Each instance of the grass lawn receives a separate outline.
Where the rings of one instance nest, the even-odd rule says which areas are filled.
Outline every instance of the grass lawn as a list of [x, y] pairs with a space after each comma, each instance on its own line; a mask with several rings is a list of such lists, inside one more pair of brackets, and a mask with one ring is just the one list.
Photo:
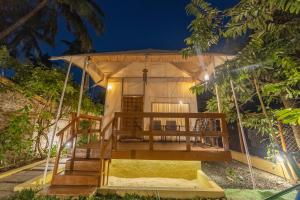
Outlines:
[[[239, 189], [226, 189], [225, 192], [226, 196], [228, 200], [262, 200], [272, 195], [273, 194], [277, 193], [277, 191], [271, 190], [257, 190]], [[291, 192], [293, 193], [287, 194], [279, 198], [276, 200], [294, 200], [296, 196], [296, 192]]]
[[[238, 189], [226, 189], [225, 191], [227, 199], [228, 200], [262, 200], [276, 193], [276, 191], [268, 190], [252, 190], [242, 189], [244, 190]], [[143, 197], [135, 195], [125, 195], [125, 197], [121, 197], [117, 195], [111, 194], [109, 195], [96, 195], [95, 197], [85, 198], [84, 197], [78, 199], [80, 200], [168, 200], [166, 199], [155, 197]], [[14, 195], [7, 198], [5, 199], [8, 200], [59, 200], [59, 198], [53, 197], [43, 197], [36, 195], [36, 192], [32, 190], [23, 190], [23, 191], [15, 193]], [[281, 198], [277, 199], [278, 200], [294, 200], [296, 195], [296, 191], [292, 193], [286, 195]], [[196, 198], [192, 200], [214, 200], [212, 199], [200, 198]], [[77, 199], [79, 198], [68, 198], [69, 200], [73, 199]], [[167, 199], [170, 200], [175, 200], [173, 199]], [[224, 199], [223, 197], [222, 200]]]

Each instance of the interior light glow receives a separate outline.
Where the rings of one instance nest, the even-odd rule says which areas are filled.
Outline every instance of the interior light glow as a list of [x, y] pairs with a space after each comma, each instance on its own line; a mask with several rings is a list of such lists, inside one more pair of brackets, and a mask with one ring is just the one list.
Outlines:
[[112, 90], [112, 86], [113, 85], [109, 84], [108, 83], [107, 90]]
[[180, 100], [179, 103], [181, 105], [184, 103]]

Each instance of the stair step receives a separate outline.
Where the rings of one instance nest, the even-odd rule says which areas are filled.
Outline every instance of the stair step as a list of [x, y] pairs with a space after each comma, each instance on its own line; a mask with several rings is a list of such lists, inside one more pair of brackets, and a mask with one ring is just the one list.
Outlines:
[[55, 196], [60, 197], [68, 197], [73, 196], [71, 197], [87, 196], [91, 196], [95, 194], [97, 190], [97, 187], [93, 186], [51, 186], [47, 187], [39, 193], [42, 195]]
[[60, 174], [54, 176], [52, 180], [51, 185], [58, 186], [68, 185], [71, 186], [97, 186], [99, 181], [99, 172], [95, 172], [93, 171], [89, 172], [85, 171], [66, 171], [59, 173]]
[[71, 170], [67, 170], [63, 171], [57, 175], [68, 175], [70, 176], [74, 175], [78, 176], [76, 175], [89, 176], [99, 176], [100, 172], [99, 174], [99, 171], [85, 171], [75, 170], [69, 171]]
[[[78, 158], [86, 158], [87, 156], [87, 150], [85, 149], [80, 149], [76, 148], [75, 157]], [[100, 155], [100, 150], [98, 149], [91, 149], [90, 151], [89, 158], [92, 159], [99, 159]], [[104, 157], [108, 159], [111, 157], [110, 152], [106, 152]]]
[[100, 143], [92, 143], [88, 144], [84, 144], [77, 147], [79, 149], [100, 149]]
[[[87, 154], [87, 149], [80, 148], [76, 148], [75, 157], [78, 158], [86, 158]], [[100, 150], [98, 149], [91, 149], [90, 152], [90, 158], [94, 159], [98, 159], [100, 156]]]
[[[100, 160], [98, 159], [89, 159], [81, 158], [77, 158], [75, 159], [74, 160], [74, 166], [73, 170], [78, 171], [99, 171], [100, 169]], [[65, 169], [68, 170], [70, 170], [70, 165], [71, 161], [69, 159], [66, 163]]]

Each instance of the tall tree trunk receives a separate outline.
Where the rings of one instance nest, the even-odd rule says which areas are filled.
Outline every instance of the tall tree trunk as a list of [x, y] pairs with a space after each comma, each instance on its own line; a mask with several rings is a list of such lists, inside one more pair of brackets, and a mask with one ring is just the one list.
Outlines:
[[13, 24], [1, 32], [0, 33], [0, 40], [4, 39], [7, 36], [21, 26], [25, 23], [32, 17], [37, 13], [43, 8], [45, 7], [48, 1], [49, 0], [42, 0], [31, 12], [25, 15]]
[[[298, 147], [299, 150], [300, 148], [300, 126], [298, 125], [291, 125], [292, 130]], [[281, 97], [282, 102], [285, 108], [295, 108], [295, 103], [291, 100], [284, 98], [286, 97]]]

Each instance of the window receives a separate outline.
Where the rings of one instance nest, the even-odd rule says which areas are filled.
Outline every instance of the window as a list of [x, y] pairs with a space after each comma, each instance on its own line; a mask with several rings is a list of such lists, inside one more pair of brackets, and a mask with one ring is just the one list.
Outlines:
[[[152, 103], [152, 112], [157, 112], [174, 113], [189, 113], [189, 104], [185, 103]], [[181, 118], [159, 118], [154, 120], [159, 120], [161, 121], [163, 125], [165, 125], [167, 120], [175, 120], [177, 125], [182, 127], [185, 123], [185, 119]]]
[[188, 113], [189, 111], [189, 104], [185, 103], [152, 103], [152, 112], [166, 112], [183, 113]]

